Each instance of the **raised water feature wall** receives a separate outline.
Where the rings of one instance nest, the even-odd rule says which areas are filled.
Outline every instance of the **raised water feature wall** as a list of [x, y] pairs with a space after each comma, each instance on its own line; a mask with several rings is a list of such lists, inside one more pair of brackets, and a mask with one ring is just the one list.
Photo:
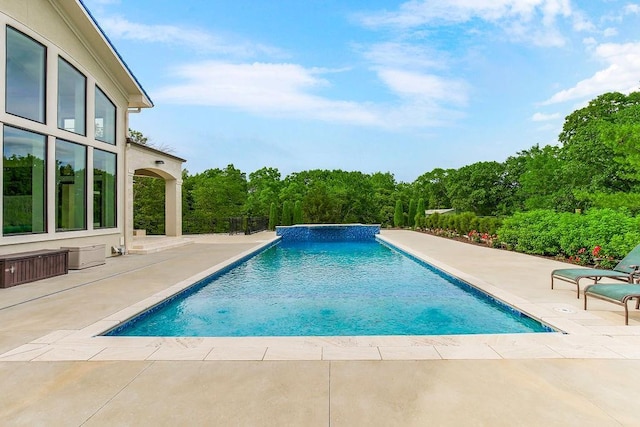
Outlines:
[[376, 234], [380, 234], [380, 225], [346, 224], [335, 225], [327, 224], [315, 224], [311, 225], [276, 226], [276, 235], [281, 236], [284, 241], [352, 241], [373, 240]]

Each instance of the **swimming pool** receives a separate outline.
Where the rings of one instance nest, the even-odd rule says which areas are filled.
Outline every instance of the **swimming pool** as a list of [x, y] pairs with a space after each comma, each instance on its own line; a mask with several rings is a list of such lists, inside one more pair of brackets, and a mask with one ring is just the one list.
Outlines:
[[204, 279], [185, 291], [111, 331], [106, 335], [131, 336], [208, 336], [214, 337], [281, 336], [417, 335], [477, 334], [547, 332], [549, 328], [453, 277], [374, 239], [351, 241], [280, 241], [238, 265]]

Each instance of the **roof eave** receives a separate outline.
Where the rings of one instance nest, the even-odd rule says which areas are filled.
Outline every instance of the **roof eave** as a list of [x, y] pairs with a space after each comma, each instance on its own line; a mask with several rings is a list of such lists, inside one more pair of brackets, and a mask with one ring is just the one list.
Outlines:
[[78, 5], [80, 11], [84, 16], [87, 22], [91, 24], [96, 34], [101, 40], [103, 44], [118, 63], [121, 69], [126, 75], [131, 82], [131, 86], [129, 92], [129, 108], [150, 108], [154, 106], [153, 102], [117, 50], [88, 9], [82, 0], [77, 0], [74, 2], [63, 2], [60, 4], [68, 10], [68, 7], [74, 3]]

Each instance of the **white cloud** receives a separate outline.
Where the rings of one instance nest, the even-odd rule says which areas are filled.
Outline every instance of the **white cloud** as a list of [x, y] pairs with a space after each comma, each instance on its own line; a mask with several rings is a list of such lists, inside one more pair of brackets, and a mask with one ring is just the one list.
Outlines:
[[603, 93], [614, 91], [627, 93], [638, 89], [638, 70], [640, 70], [640, 42], [619, 44], [610, 43], [598, 45], [594, 51], [595, 57], [609, 66], [597, 72], [591, 77], [578, 82], [574, 87], [557, 92], [541, 105], [547, 105], [582, 99], [588, 97], [592, 98]]
[[[540, 45], [549, 45], [556, 46], [564, 44], [564, 39], [556, 28], [556, 21], [558, 17], [569, 18], [572, 14], [570, 0], [450, 0], [445, 2], [438, 0], [411, 0], [401, 5], [399, 10], [360, 15], [360, 22], [364, 25], [370, 27], [390, 27], [408, 29], [429, 25], [439, 26], [465, 23], [478, 19], [494, 24], [504, 29], [511, 37], [521, 41], [528, 41]], [[587, 21], [583, 19], [581, 23], [575, 23], [585, 28], [589, 25]]]
[[253, 56], [260, 53], [265, 53], [275, 56], [284, 56], [281, 50], [269, 46], [247, 42], [231, 41], [224, 37], [218, 36], [208, 31], [195, 28], [189, 28], [173, 25], [150, 25], [133, 22], [121, 17], [104, 17], [100, 19], [101, 26], [110, 37], [124, 39], [140, 41], [150, 43], [161, 43], [169, 45], [184, 46], [197, 51], [243, 57]]
[[381, 81], [396, 95], [412, 102], [427, 103], [434, 105], [452, 105], [463, 106], [467, 104], [468, 85], [462, 80], [439, 76], [433, 73], [433, 69], [440, 70], [448, 68], [446, 54], [432, 50], [420, 45], [397, 42], [388, 42], [373, 45], [364, 53], [364, 57], [373, 63], [372, 70], [376, 72]]
[[562, 118], [561, 114], [559, 113], [548, 114], [540, 113], [536, 113], [532, 116], [531, 120], [535, 122], [540, 122], [556, 120]]
[[[393, 128], [443, 125], [454, 117], [459, 117], [460, 113], [448, 110], [439, 104], [443, 100], [462, 102], [467, 99], [461, 95], [448, 93], [447, 82], [434, 78], [430, 80], [414, 75], [387, 75], [388, 82], [407, 98], [393, 104], [375, 104], [332, 99], [316, 94], [332, 84], [322, 76], [337, 70], [310, 69], [294, 64], [255, 63], [249, 64], [236, 64], [213, 61], [206, 61], [178, 67], [175, 71], [176, 77], [183, 82], [154, 91], [154, 99], [167, 103], [209, 106], [230, 108], [258, 115], [273, 117], [289, 117], [361, 125]], [[412, 84], [416, 84], [419, 89], [411, 89]]]
[[625, 6], [624, 10], [625, 14], [640, 14], [640, 5], [636, 4], [629, 4]]
[[596, 27], [593, 23], [585, 14], [579, 11], [572, 11], [573, 27], [574, 30], [580, 32], [591, 32], [596, 31]]
[[362, 54], [365, 58], [377, 66], [418, 69], [435, 68], [441, 68], [445, 67], [444, 54], [425, 47], [426, 46], [399, 42], [387, 42], [372, 45]]
[[176, 75], [186, 82], [163, 88], [156, 92], [155, 98], [168, 102], [183, 104], [229, 107], [254, 113], [278, 116], [283, 115], [368, 124], [375, 122], [376, 116], [362, 106], [352, 102], [331, 100], [312, 94], [313, 90], [330, 84], [318, 76], [322, 71], [304, 68], [294, 64], [270, 64], [266, 63], [236, 64], [208, 61], [179, 67]]
[[420, 102], [460, 105], [466, 105], [468, 88], [464, 82], [460, 81], [446, 79], [438, 76], [393, 69], [383, 69], [378, 72], [379, 76], [388, 87], [401, 96]]
[[612, 37], [618, 35], [618, 31], [616, 28], [608, 27], [610, 28], [606, 28], [603, 32], [603, 35], [606, 37]]

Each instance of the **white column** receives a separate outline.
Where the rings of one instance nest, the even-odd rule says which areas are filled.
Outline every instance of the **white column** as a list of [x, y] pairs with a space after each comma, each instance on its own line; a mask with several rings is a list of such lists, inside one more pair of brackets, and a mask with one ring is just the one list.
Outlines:
[[170, 236], [178, 237], [182, 236], [182, 201], [181, 190], [182, 182], [175, 179], [165, 179], [165, 235]]

